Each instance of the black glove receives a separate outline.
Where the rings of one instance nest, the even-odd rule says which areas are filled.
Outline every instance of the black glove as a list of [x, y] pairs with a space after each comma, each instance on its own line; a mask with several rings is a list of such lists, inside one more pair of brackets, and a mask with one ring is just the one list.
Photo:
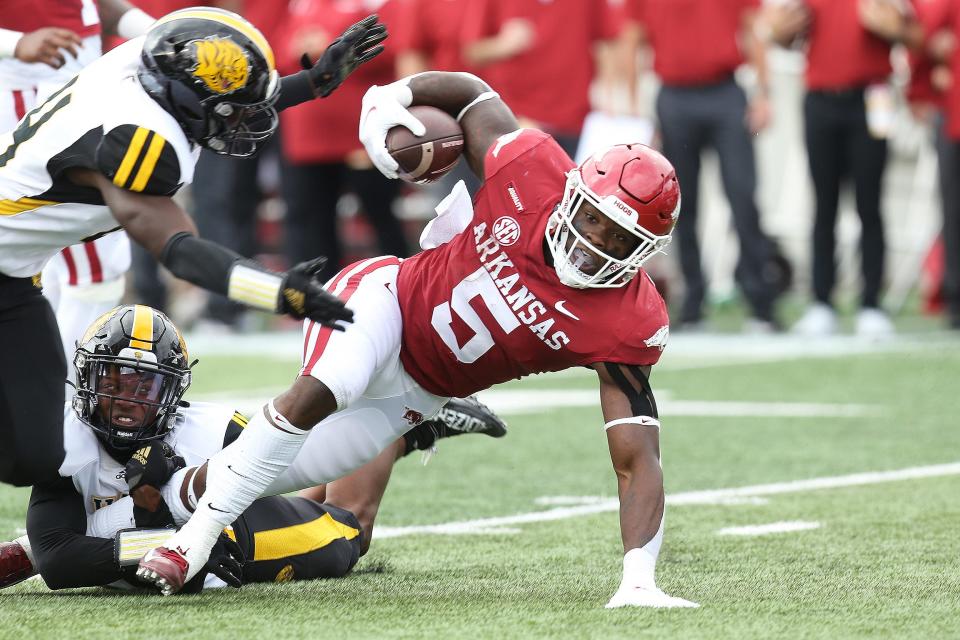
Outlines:
[[281, 286], [281, 292], [278, 310], [298, 319], [308, 318], [324, 326], [339, 330], [345, 329], [336, 322], [352, 322], [354, 313], [342, 301], [325, 290], [318, 276], [326, 262], [326, 258], [320, 257], [313, 260], [300, 263], [285, 273]]
[[131, 495], [137, 489], [145, 485], [159, 489], [167, 483], [172, 475], [178, 470], [186, 466], [184, 459], [175, 455], [171, 447], [163, 442], [157, 442], [136, 451], [127, 462], [125, 467], [126, 481]]
[[301, 59], [301, 66], [309, 72], [309, 76], [317, 95], [325, 97], [335, 90], [357, 67], [373, 58], [382, 52], [384, 48], [380, 43], [388, 37], [386, 26], [377, 22], [378, 16], [372, 15], [356, 23], [330, 44], [316, 64], [311, 64], [309, 57], [305, 53]]
[[182, 588], [181, 593], [198, 593], [202, 590], [205, 578], [208, 573], [212, 573], [232, 587], [239, 588], [243, 585], [243, 566], [245, 558], [240, 545], [225, 534], [221, 533], [210, 554], [205, 566]]

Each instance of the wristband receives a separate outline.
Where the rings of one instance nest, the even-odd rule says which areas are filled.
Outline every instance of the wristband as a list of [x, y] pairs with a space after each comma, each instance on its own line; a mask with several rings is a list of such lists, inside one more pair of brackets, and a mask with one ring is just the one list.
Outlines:
[[16, 48], [17, 45], [24, 34], [22, 32], [0, 28], [0, 57], [14, 57]]
[[155, 21], [153, 17], [138, 8], [134, 7], [125, 12], [120, 18], [117, 24], [117, 35], [125, 39], [132, 39], [141, 36], [148, 32]]
[[277, 311], [280, 292], [283, 279], [281, 275], [255, 268], [242, 262], [234, 263], [229, 273], [227, 297], [233, 300], [257, 308], [273, 312]]
[[114, 557], [118, 567], [122, 567], [136, 565], [148, 551], [156, 547], [163, 546], [174, 535], [175, 530], [171, 528], [161, 529], [127, 529], [117, 532], [114, 543]]

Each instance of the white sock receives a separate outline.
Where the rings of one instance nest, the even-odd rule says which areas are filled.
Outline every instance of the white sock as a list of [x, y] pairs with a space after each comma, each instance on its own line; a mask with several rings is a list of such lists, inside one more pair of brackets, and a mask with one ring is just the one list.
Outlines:
[[272, 402], [255, 415], [236, 441], [215, 455], [208, 463], [205, 493], [200, 499], [196, 510], [191, 518], [169, 543], [171, 547], [180, 549], [190, 564], [189, 578], [202, 566], [223, 528], [232, 523], [294, 460], [309, 432], [293, 426], [275, 410]]
[[652, 589], [656, 588], [655, 581], [655, 568], [660, 549], [662, 545], [664, 529], [664, 517], [662, 516], [659, 528], [654, 537], [643, 547], [629, 550], [623, 557], [623, 580], [622, 585]]

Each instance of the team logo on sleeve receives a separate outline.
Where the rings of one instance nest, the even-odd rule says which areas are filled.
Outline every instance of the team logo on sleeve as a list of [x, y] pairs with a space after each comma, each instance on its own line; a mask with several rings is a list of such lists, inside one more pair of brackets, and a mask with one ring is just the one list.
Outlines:
[[219, 94], [227, 94], [242, 88], [247, 84], [249, 73], [249, 62], [242, 48], [231, 39], [227, 38], [214, 37], [202, 40], [196, 40], [190, 43], [195, 49], [196, 66], [191, 71], [194, 76], [202, 81], [213, 92]]
[[501, 246], [509, 246], [515, 244], [519, 238], [520, 234], [520, 228], [517, 222], [511, 216], [502, 216], [495, 221], [492, 228], [494, 237]]

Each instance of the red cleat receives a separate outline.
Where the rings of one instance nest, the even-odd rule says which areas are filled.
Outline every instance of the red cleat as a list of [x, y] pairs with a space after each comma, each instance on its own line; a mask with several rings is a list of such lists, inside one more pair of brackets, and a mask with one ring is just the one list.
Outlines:
[[171, 595], [182, 589], [186, 580], [189, 564], [181, 553], [164, 547], [158, 547], [148, 552], [141, 560], [136, 574], [140, 579], [158, 587], [163, 595]]
[[37, 572], [25, 550], [17, 541], [0, 543], [0, 589], [8, 587], [23, 581], [37, 574]]

